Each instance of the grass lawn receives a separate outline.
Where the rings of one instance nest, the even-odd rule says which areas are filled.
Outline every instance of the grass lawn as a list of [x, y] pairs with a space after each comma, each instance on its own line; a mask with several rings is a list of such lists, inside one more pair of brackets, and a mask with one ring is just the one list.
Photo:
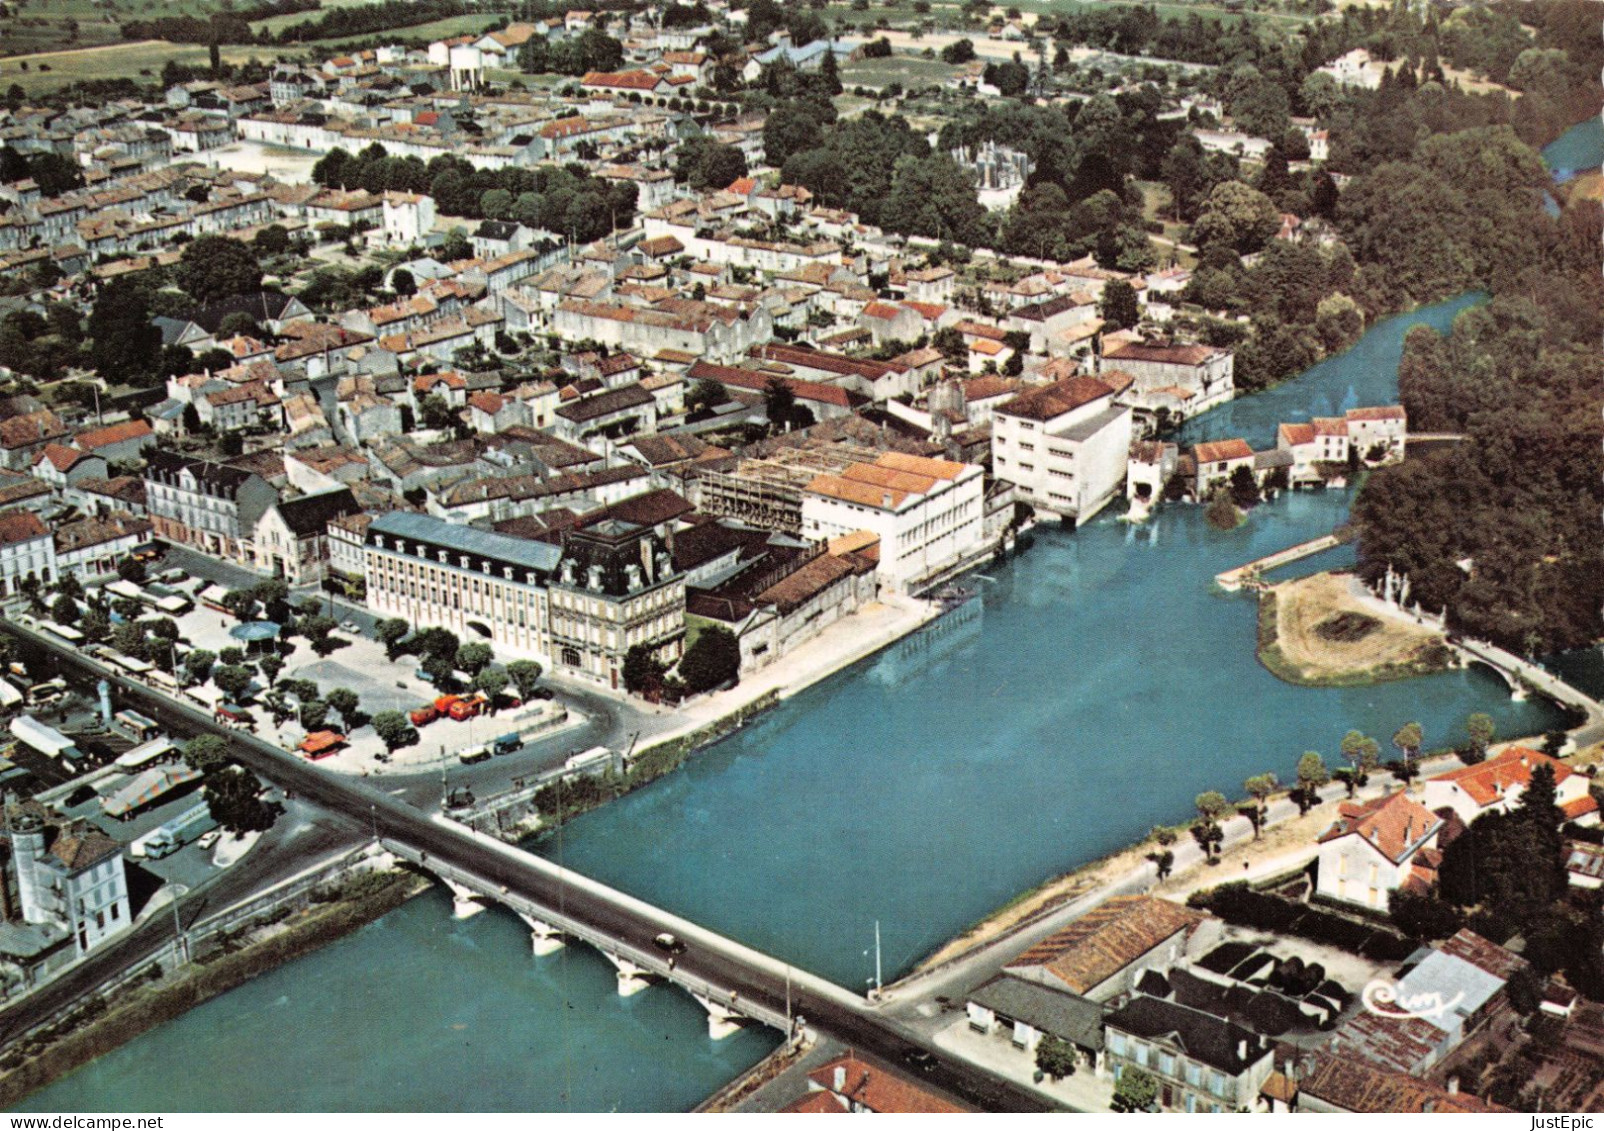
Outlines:
[[[47, 93], [79, 80], [130, 78], [138, 82], [157, 82], [163, 64], [170, 59], [178, 63], [205, 67], [208, 61], [208, 49], [205, 45], [173, 44], [158, 39], [93, 48], [48, 52], [6, 60], [0, 66], [5, 76], [5, 86], [15, 81], [29, 94]], [[276, 53], [273, 49], [258, 47], [224, 47], [221, 52], [224, 62], [242, 64], [253, 58], [268, 60]], [[23, 63], [28, 65], [27, 71], [20, 70]]]
[[327, 40], [309, 41], [309, 46], [328, 47], [337, 44], [367, 47], [399, 40], [420, 40], [433, 41], [467, 33], [480, 33], [503, 17], [494, 13], [487, 12], [482, 14], [452, 17], [400, 28], [395, 28], [359, 36], [335, 37]]
[[290, 13], [253, 21], [250, 25], [253, 31], [276, 33], [284, 28], [320, 18], [325, 12], [335, 9], [366, 6], [379, 2], [379, 0], [322, 0], [320, 9], [315, 10]]
[[881, 88], [893, 82], [901, 83], [904, 87], [943, 82], [961, 69], [935, 60], [896, 55], [888, 57], [862, 60], [850, 63], [840, 68], [841, 83], [848, 88], [859, 85], [872, 88]]
[[110, 5], [98, 4], [93, 0], [24, 0], [10, 5], [15, 15], [0, 22], [0, 55], [9, 56], [65, 48], [86, 47], [123, 42], [119, 24], [127, 20], [186, 15], [202, 16], [218, 10], [217, 0], [161, 0], [159, 5], [151, 0], [113, 0]]

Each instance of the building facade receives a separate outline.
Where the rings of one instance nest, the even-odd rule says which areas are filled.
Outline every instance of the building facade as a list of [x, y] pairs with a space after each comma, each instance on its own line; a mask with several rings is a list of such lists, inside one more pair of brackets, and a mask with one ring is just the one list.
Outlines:
[[674, 570], [666, 544], [647, 527], [612, 518], [566, 534], [556, 577], [550, 583], [550, 629], [555, 662], [564, 670], [620, 689], [625, 658], [632, 646], [644, 645], [664, 664], [673, 665], [682, 653], [685, 630], [685, 587], [683, 574]]

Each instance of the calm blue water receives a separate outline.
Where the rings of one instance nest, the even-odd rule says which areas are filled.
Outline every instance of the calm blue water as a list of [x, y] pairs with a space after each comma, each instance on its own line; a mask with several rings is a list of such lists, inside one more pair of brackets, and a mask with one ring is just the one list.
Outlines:
[[779, 1041], [765, 1029], [745, 1030], [717, 1043], [706, 1038], [706, 1013], [689, 996], [658, 986], [626, 1000], [616, 997], [613, 969], [599, 954], [581, 946], [533, 959], [527, 930], [511, 916], [488, 912], [461, 923], [452, 919], [449, 897], [437, 890], [314, 954], [217, 998], [93, 1063], [25, 1101], [20, 1111], [647, 1111], [688, 1109], [771, 1050]]
[[1604, 120], [1594, 117], [1572, 127], [1542, 150], [1542, 155], [1552, 172], [1556, 183], [1564, 183], [1580, 172], [1597, 171], [1604, 165]]
[[1321, 361], [1297, 377], [1267, 391], [1240, 399], [1204, 414], [1184, 424], [1175, 439], [1184, 446], [1210, 440], [1242, 438], [1258, 451], [1275, 446], [1278, 423], [1305, 421], [1317, 416], [1340, 416], [1346, 410], [1360, 406], [1394, 404], [1397, 400], [1397, 369], [1405, 335], [1413, 325], [1424, 324], [1446, 334], [1458, 313], [1485, 300], [1485, 294], [1473, 293], [1376, 322], [1350, 350]]
[[[1339, 690], [1293, 688], [1270, 675], [1254, 661], [1255, 602], [1214, 592], [1214, 573], [1329, 530], [1347, 514], [1347, 492], [1286, 496], [1230, 534], [1209, 529], [1197, 507], [1170, 507], [1141, 529], [1105, 517], [1072, 534], [1046, 529], [1028, 554], [980, 583], [983, 599], [953, 622], [815, 687], [662, 783], [579, 820], [566, 836], [566, 863], [851, 987], [861, 986], [873, 968], [863, 953], [880, 919], [888, 977], [1029, 885], [1125, 845], [1154, 823], [1187, 819], [1196, 793], [1216, 787], [1238, 796], [1244, 778], [1269, 769], [1289, 779], [1303, 750], [1318, 749], [1335, 765], [1339, 738], [1353, 726], [1386, 740], [1401, 723], [1417, 718], [1434, 744], [1458, 741], [1468, 712], [1488, 708], [1506, 734], [1540, 729], [1555, 716], [1544, 705], [1512, 704], [1497, 677], [1472, 671], [1374, 687]], [[1344, 548], [1302, 564], [1309, 571], [1352, 561]]]
[[[1043, 528], [1028, 555], [986, 573], [981, 598], [882, 654], [805, 692], [663, 781], [569, 826], [561, 841], [566, 863], [855, 988], [871, 974], [874, 921], [880, 919], [888, 978], [1020, 890], [1121, 847], [1155, 823], [1188, 819], [1194, 794], [1213, 787], [1238, 795], [1243, 777], [1269, 769], [1289, 777], [1302, 750], [1319, 749], [1335, 765], [1338, 739], [1352, 726], [1386, 739], [1402, 721], [1419, 719], [1431, 744], [1459, 741], [1469, 711], [1490, 710], [1504, 734], [1540, 732], [1558, 719], [1544, 704], [1512, 704], [1497, 677], [1472, 671], [1362, 689], [1293, 689], [1254, 662], [1254, 603], [1213, 590], [1214, 573], [1330, 530], [1346, 516], [1349, 492], [1285, 496], [1230, 533], [1208, 529], [1198, 508], [1170, 507], [1138, 529], [1106, 516], [1074, 534]], [[606, 961], [579, 946], [536, 961], [521, 923], [496, 911], [456, 924], [436, 892], [346, 939], [186, 1014], [31, 1097], [26, 1110], [684, 1110], [766, 1053], [776, 1041], [762, 1030], [711, 1043], [700, 1007], [667, 987], [619, 1000]], [[1402, 334], [1417, 321], [1444, 329], [1474, 295], [1378, 323], [1356, 347], [1279, 388], [1188, 424], [1183, 442], [1240, 435], [1256, 446], [1272, 444], [1276, 423], [1394, 400]], [[1592, 121], [1545, 150], [1551, 165], [1598, 163], [1604, 132]], [[1604, 691], [1604, 661], [1596, 648], [1555, 658], [1554, 667]], [[1291, 567], [1282, 577], [1351, 563], [1352, 549], [1341, 548]]]

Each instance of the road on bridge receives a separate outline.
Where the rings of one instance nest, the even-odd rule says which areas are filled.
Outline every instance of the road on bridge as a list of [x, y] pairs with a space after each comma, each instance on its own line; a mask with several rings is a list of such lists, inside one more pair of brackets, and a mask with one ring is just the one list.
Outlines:
[[[13, 623], [6, 627], [59, 658], [62, 663], [108, 681], [141, 704], [140, 710], [177, 731], [215, 733], [229, 742], [231, 755], [242, 765], [300, 797], [367, 824], [375, 835], [404, 843], [502, 889], [544, 905], [635, 948], [650, 947], [658, 932], [684, 930], [681, 920], [532, 855], [423, 812], [361, 780], [331, 774], [250, 734], [224, 728], [203, 712], [176, 701], [57, 642]], [[1047, 1098], [970, 1064], [954, 1061], [911, 1029], [826, 982], [800, 973], [789, 978], [782, 963], [699, 929], [699, 943], [679, 959], [684, 973], [783, 1014], [788, 998], [793, 1010], [805, 1016], [809, 1026], [891, 1063], [904, 1062], [919, 1049], [934, 1059], [924, 1078], [983, 1109], [1003, 1111], [1037, 1111], [1052, 1107]]]

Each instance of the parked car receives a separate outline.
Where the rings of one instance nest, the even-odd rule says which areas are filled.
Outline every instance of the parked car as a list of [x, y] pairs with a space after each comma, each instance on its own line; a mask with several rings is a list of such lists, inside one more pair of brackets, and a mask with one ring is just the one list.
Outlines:
[[359, 634], [361, 630], [358, 624], [351, 620], [347, 620], [341, 623], [341, 629], [347, 632], [355, 634]]
[[550, 700], [554, 699], [554, 692], [548, 688], [542, 687], [538, 687], [530, 693], [530, 699], [546, 700]]

